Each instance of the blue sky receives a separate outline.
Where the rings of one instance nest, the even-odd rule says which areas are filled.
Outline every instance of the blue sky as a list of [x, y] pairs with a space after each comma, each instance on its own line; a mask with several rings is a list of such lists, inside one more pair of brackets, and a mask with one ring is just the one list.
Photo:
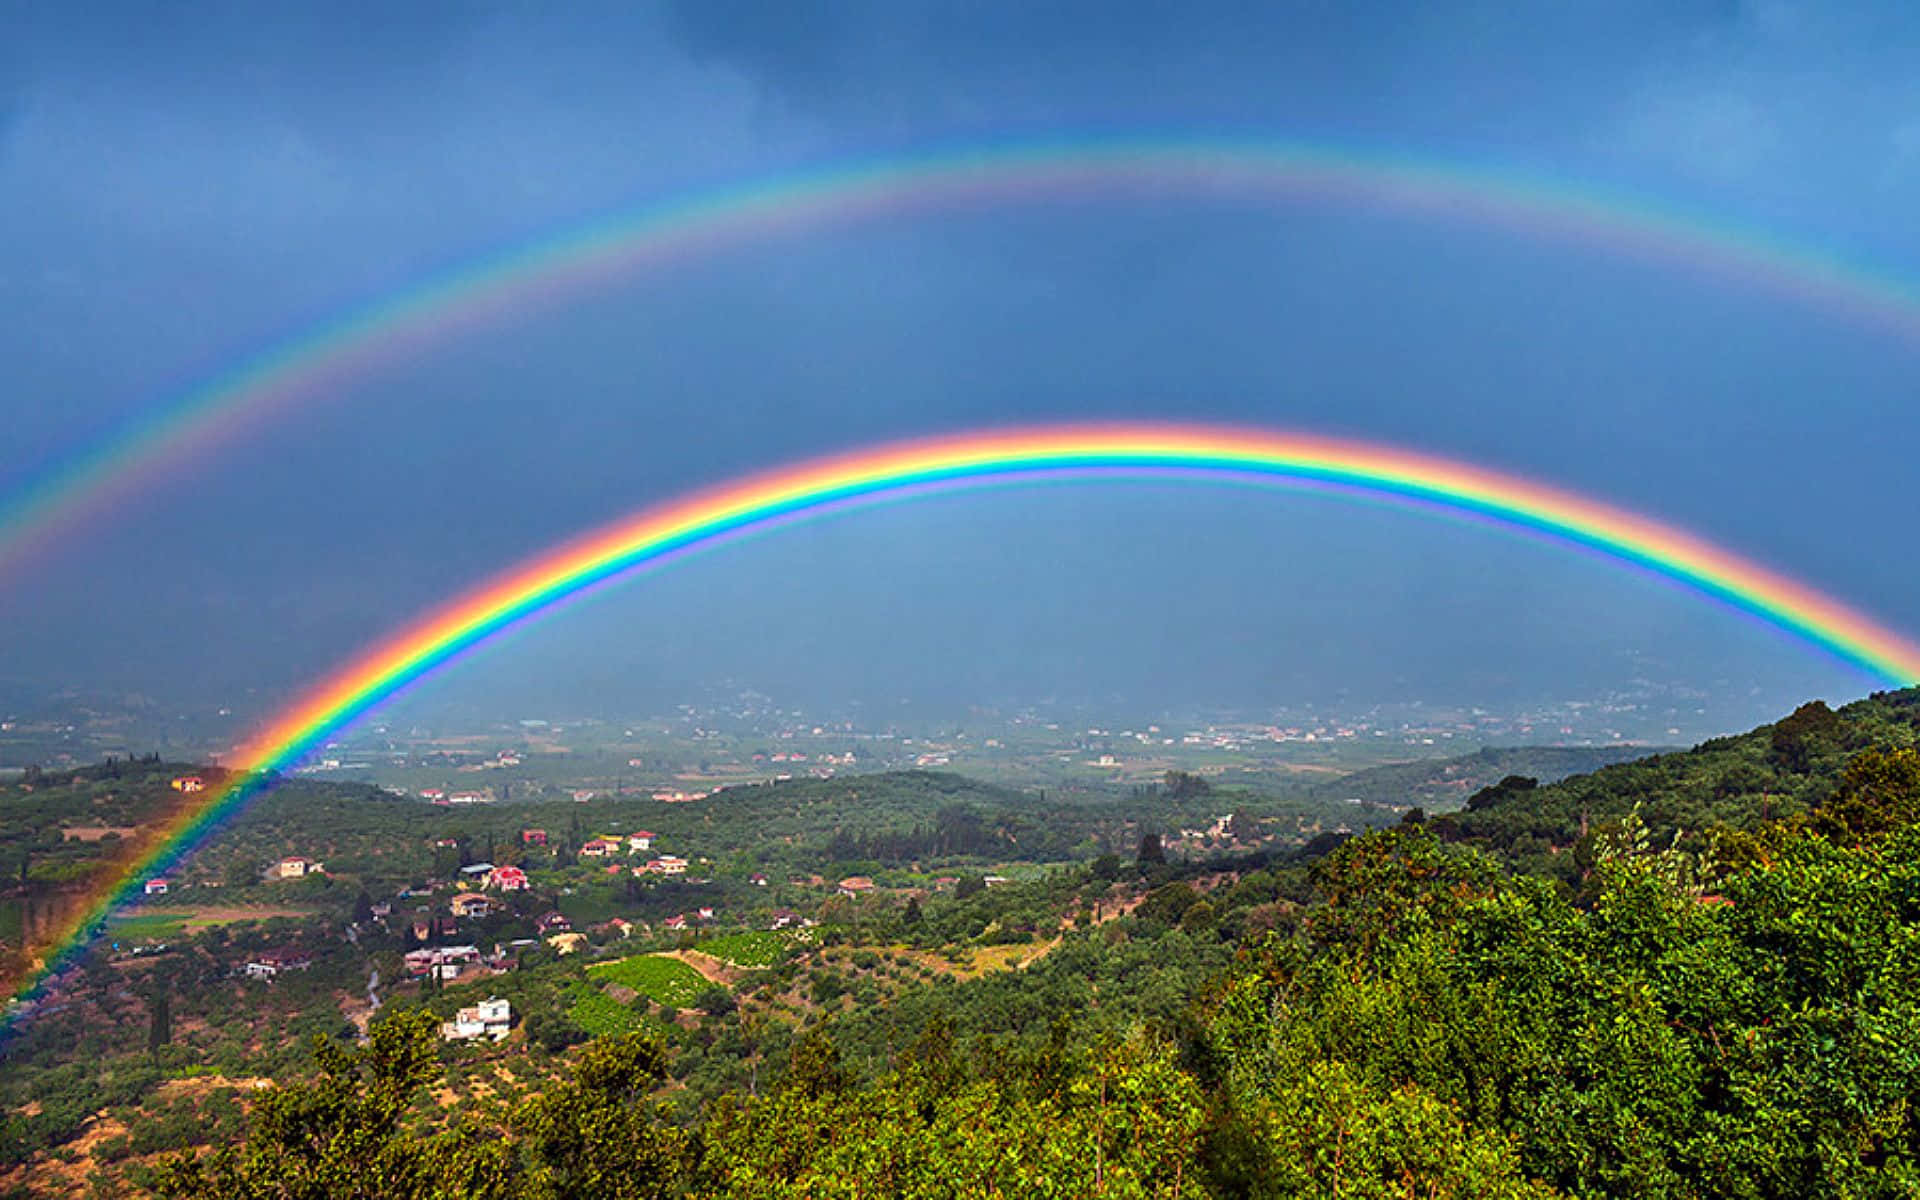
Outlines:
[[[1584, 247], [1318, 205], [1119, 198], [882, 221], [742, 248], [547, 308], [368, 376], [82, 532], [0, 593], [13, 679], [158, 692], [283, 694], [408, 615], [568, 533], [703, 482], [883, 437], [1039, 418], [1130, 416], [1238, 421], [1383, 439], [1539, 476], [1683, 524], [1919, 629], [1920, 566], [1908, 553], [1920, 346], [1774, 295]], [[443, 268], [604, 215], [722, 184], [945, 146], [1134, 133], [1267, 138], [1520, 171], [1760, 230], [1895, 278], [1920, 278], [1920, 14], [1907, 5], [1759, 3], [1375, 4], [747, 4], [696, 0], [682, 5], [6, 5], [0, 18], [0, 353], [8, 364], [0, 486], [18, 487], [248, 351]], [[941, 502], [765, 542], [594, 602], [473, 666], [472, 687], [641, 703], [723, 674], [801, 696], [1128, 694], [1255, 704], [1338, 694], [1469, 699], [1597, 691], [1647, 673], [1716, 689], [1757, 719], [1806, 694], [1853, 695], [1868, 681], [1667, 589], [1524, 543], [1325, 502], [1122, 488]]]

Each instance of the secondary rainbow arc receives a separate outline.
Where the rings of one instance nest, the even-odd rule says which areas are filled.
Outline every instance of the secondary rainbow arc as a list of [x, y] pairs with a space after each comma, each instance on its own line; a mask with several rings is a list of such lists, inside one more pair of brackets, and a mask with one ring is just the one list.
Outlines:
[[893, 214], [1125, 188], [1326, 197], [1600, 247], [1730, 278], [1833, 311], [1920, 344], [1920, 293], [1898, 279], [1876, 275], [1836, 257], [1575, 186], [1503, 171], [1304, 144], [1177, 137], [1088, 139], [986, 146], [796, 172], [736, 187], [717, 189], [583, 226], [488, 257], [350, 311], [254, 354], [15, 494], [0, 510], [0, 576], [77, 525], [290, 407], [348, 391], [355, 378], [469, 329], [582, 290], [746, 241]]
[[1646, 569], [1760, 619], [1893, 684], [1920, 681], [1920, 645], [1813, 588], [1669, 525], [1562, 490], [1476, 466], [1379, 445], [1321, 437], [1222, 427], [1114, 424], [1015, 429], [897, 443], [742, 479], [637, 513], [522, 563], [374, 646], [288, 708], [236, 755], [237, 775], [167, 831], [159, 846], [82, 917], [48, 969], [84, 945], [86, 931], [137, 894], [141, 880], [170, 866], [283, 770], [355, 719], [444, 663], [610, 580], [767, 527], [852, 505], [997, 481], [1086, 476], [1192, 476], [1290, 481], [1382, 495], [1486, 518]]

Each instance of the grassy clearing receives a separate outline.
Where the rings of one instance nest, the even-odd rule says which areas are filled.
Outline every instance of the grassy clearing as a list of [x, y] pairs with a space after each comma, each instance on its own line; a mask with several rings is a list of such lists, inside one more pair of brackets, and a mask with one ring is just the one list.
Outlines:
[[699, 972], [684, 962], [658, 955], [638, 955], [612, 962], [594, 964], [588, 969], [595, 978], [624, 985], [659, 1003], [676, 1007], [688, 1007], [703, 990], [712, 985]]
[[147, 913], [111, 921], [107, 928], [109, 942], [134, 943], [145, 941], [169, 941], [179, 939], [187, 927], [185, 919], [179, 915], [163, 913]]
[[781, 959], [789, 944], [788, 939], [777, 932], [741, 932], [712, 938], [695, 946], [696, 950], [734, 966], [749, 969], [763, 969], [773, 966]]

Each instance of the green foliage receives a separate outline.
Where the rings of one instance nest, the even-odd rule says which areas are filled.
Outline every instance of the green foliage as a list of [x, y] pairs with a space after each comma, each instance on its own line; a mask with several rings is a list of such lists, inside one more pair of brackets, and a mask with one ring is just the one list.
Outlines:
[[1901, 826], [1920, 821], [1920, 753], [1909, 747], [1890, 751], [1870, 749], [1852, 757], [1845, 766], [1832, 796], [1817, 808], [1810, 822], [1812, 829], [1836, 841], [1852, 844], [1884, 835]]
[[400, 1132], [400, 1118], [437, 1068], [437, 1023], [427, 1012], [397, 1012], [374, 1026], [370, 1043], [365, 1049], [346, 1049], [326, 1039], [316, 1039], [313, 1049], [319, 1076], [302, 1086], [269, 1089], [256, 1097], [251, 1131], [243, 1148], [218, 1150], [206, 1160], [183, 1156], [170, 1161], [156, 1183], [160, 1194], [222, 1200], [268, 1194], [297, 1198], [345, 1197], [390, 1198], [445, 1195], [421, 1154]]
[[1046, 1089], [972, 1075], [947, 1052], [935, 1049], [866, 1089], [848, 1090], [827, 1072], [798, 1060], [823, 1060], [829, 1054], [818, 1038], [802, 1043], [786, 1086], [771, 1096], [719, 1105], [706, 1126], [696, 1195], [709, 1197], [1006, 1196], [1200, 1197], [1205, 1194], [1193, 1163], [1205, 1117], [1202, 1095], [1163, 1049], [1142, 1043], [1113, 1047], [1069, 1071], [1064, 1087]]
[[1920, 832], [1911, 827], [1870, 847], [1842, 849], [1814, 837], [1791, 840], [1776, 861], [1722, 878], [1724, 896], [1703, 894], [1701, 866], [1630, 820], [1599, 842], [1590, 903], [1579, 907], [1539, 880], [1504, 878], [1489, 860], [1398, 830], [1355, 839], [1315, 871], [1321, 896], [1295, 940], [1275, 941], [1222, 991], [1207, 1038], [1237, 1121], [1219, 1138], [1221, 1172], [1276, 1181], [1273, 1194], [1385, 1194], [1307, 1190], [1327, 1185], [1326, 1137], [1342, 1130], [1362, 1178], [1384, 1180], [1409, 1171], [1441, 1195], [1531, 1195], [1532, 1179], [1574, 1194], [1695, 1197], [1908, 1196], [1920, 1180], [1920, 1127], [1911, 1101], [1920, 1091]]
[[155, 1188], [163, 1196], [226, 1200], [268, 1196], [289, 1198], [364, 1197], [370, 1200], [440, 1200], [533, 1197], [542, 1200], [583, 1200], [590, 1196], [642, 1200], [671, 1194], [688, 1154], [686, 1136], [658, 1121], [643, 1097], [661, 1075], [666, 1051], [656, 1035], [633, 1033], [592, 1042], [581, 1052], [572, 1077], [513, 1109], [509, 1121], [511, 1141], [478, 1126], [456, 1125], [423, 1136], [404, 1129], [400, 1119], [437, 1072], [437, 1021], [419, 1011], [396, 1015], [376, 1025], [370, 1047], [357, 1051], [317, 1042], [318, 1077], [304, 1084], [267, 1090], [256, 1101], [253, 1124], [244, 1147], [199, 1158], [184, 1154], [168, 1161], [156, 1175]]

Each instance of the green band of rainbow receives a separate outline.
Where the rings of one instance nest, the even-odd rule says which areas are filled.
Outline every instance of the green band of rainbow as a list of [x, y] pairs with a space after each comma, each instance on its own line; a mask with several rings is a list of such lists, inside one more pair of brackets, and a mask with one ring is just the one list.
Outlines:
[[1920, 646], [1820, 592], [1672, 527], [1580, 496], [1470, 465], [1367, 443], [1249, 429], [1131, 424], [1014, 429], [893, 444], [739, 480], [640, 512], [527, 561], [383, 641], [304, 696], [235, 755], [240, 775], [169, 829], [157, 849], [85, 914], [52, 960], [50, 971], [85, 943], [85, 933], [112, 909], [136, 896], [141, 881], [175, 862], [282, 770], [373, 707], [449, 660], [601, 583], [749, 533], [846, 506], [1003, 480], [1085, 476], [1156, 477], [1167, 475], [1278, 481], [1356, 491], [1489, 519], [1648, 570], [1766, 622], [1892, 683], [1920, 680]]
[[255, 354], [14, 497], [0, 512], [0, 577], [90, 516], [112, 513], [131, 493], [168, 480], [180, 466], [236, 439], [282, 410], [350, 392], [354, 379], [460, 333], [581, 291], [749, 241], [894, 215], [1007, 204], [1059, 196], [1207, 195], [1268, 200], [1325, 200], [1583, 244], [1681, 267], [1796, 299], [1920, 344], [1920, 292], [1837, 259], [1726, 226], [1666, 213], [1617, 197], [1502, 171], [1375, 156], [1319, 146], [1184, 138], [1163, 140], [1110, 138], [974, 148], [788, 174], [628, 213], [486, 258], [360, 308]]

